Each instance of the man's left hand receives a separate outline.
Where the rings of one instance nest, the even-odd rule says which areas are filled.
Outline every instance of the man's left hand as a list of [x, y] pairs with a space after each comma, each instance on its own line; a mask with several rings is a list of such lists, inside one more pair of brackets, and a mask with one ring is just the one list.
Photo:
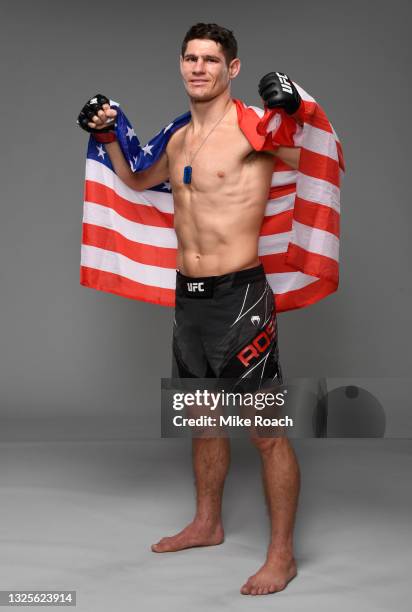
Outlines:
[[279, 108], [283, 108], [287, 114], [293, 115], [299, 109], [301, 102], [301, 98], [295, 86], [286, 74], [279, 72], [270, 72], [261, 79], [258, 87], [259, 93], [268, 109]]

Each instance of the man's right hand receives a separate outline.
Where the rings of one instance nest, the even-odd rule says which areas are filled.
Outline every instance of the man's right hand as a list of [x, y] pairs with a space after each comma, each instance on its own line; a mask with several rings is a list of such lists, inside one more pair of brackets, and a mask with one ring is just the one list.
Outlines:
[[110, 132], [114, 129], [115, 118], [117, 115], [117, 111], [111, 108], [109, 99], [105, 96], [101, 94], [95, 94], [84, 106], [80, 112], [77, 121], [79, 126], [88, 132], [93, 133], [103, 133]]

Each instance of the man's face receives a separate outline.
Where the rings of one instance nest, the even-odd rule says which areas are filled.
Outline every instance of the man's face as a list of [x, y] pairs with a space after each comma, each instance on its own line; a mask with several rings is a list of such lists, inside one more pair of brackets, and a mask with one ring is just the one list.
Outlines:
[[236, 76], [240, 68], [240, 60], [236, 57], [228, 66], [220, 44], [212, 40], [204, 39], [196, 39], [188, 41], [184, 57], [180, 59], [180, 69], [186, 91], [191, 98], [196, 101], [207, 101], [212, 99], [229, 87], [230, 80]]

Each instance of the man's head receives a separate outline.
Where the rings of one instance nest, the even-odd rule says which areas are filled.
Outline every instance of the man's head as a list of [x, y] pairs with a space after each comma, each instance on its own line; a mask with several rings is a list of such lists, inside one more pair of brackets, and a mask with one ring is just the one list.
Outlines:
[[186, 34], [182, 44], [180, 63], [181, 73], [187, 93], [193, 99], [197, 101], [208, 101], [220, 94], [230, 86], [230, 81], [237, 76], [240, 69], [240, 61], [237, 55], [237, 43], [232, 31], [215, 24], [198, 23], [191, 27]]

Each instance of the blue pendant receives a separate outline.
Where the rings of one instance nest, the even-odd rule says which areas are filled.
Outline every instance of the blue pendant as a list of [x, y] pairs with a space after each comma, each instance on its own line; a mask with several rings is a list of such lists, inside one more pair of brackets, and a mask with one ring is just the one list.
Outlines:
[[184, 167], [183, 182], [185, 184], [189, 184], [191, 183], [192, 171], [192, 166], [186, 166]]

